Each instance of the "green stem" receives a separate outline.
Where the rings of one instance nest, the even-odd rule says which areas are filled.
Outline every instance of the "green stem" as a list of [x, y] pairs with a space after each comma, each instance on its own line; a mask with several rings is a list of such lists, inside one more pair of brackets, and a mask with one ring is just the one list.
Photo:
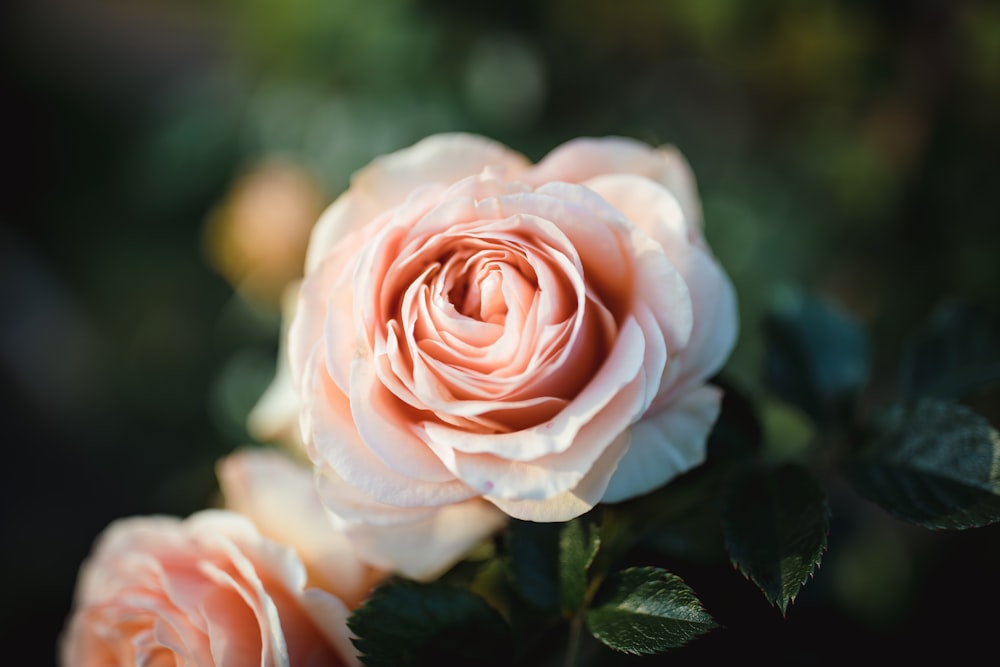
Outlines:
[[574, 667], [576, 662], [582, 630], [582, 615], [578, 613], [573, 616], [570, 623], [570, 629], [568, 643], [564, 663], [565, 667]]

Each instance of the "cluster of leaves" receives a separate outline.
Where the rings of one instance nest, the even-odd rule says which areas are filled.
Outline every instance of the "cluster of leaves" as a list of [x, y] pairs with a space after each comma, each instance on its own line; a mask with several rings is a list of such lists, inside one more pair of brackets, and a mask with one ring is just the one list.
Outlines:
[[719, 626], [687, 584], [664, 568], [635, 563], [651, 550], [670, 554], [706, 552], [716, 540], [729, 559], [784, 615], [826, 552], [831, 513], [825, 483], [837, 475], [846, 478], [860, 494], [902, 520], [937, 530], [970, 528], [1000, 522], [1000, 436], [981, 415], [962, 402], [1000, 381], [1000, 334], [981, 311], [958, 305], [945, 305], [903, 351], [900, 400], [874, 410], [863, 410], [861, 398], [872, 371], [870, 347], [865, 331], [839, 308], [815, 297], [795, 292], [774, 307], [765, 321], [764, 383], [772, 398], [809, 417], [814, 438], [794, 457], [774, 454], [751, 402], [729, 386], [721, 417], [712, 434], [706, 464], [650, 494], [621, 504], [600, 506], [581, 518], [560, 525], [513, 521], [485, 555], [465, 561], [437, 582], [425, 584], [396, 579], [381, 586], [349, 622], [366, 665], [436, 664], [461, 658], [482, 665], [584, 663], [580, 646], [591, 652], [600, 645], [628, 655], [656, 654], [678, 647]]
[[679, 646], [717, 626], [690, 588], [677, 576], [658, 567], [632, 567], [611, 571], [624, 546], [622, 526], [614, 512], [605, 510], [600, 524], [587, 517], [560, 524], [540, 524], [518, 521], [510, 523], [497, 554], [485, 561], [465, 564], [438, 582], [423, 584], [398, 579], [380, 587], [350, 621], [366, 665], [441, 664], [463, 659], [483, 665], [536, 664], [535, 658], [563, 650], [565, 664], [574, 664], [584, 627], [594, 639], [615, 650], [634, 655], [657, 653]]

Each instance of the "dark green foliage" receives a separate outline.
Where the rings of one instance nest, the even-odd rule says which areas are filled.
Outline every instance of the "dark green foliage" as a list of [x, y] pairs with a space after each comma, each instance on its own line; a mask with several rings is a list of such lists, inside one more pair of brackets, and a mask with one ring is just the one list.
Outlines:
[[907, 397], [916, 398], [924, 396], [949, 399], [959, 399], [971, 392], [1000, 383], [1000, 327], [981, 310], [965, 304], [949, 302], [939, 307], [926, 325], [910, 342], [905, 351], [901, 371], [903, 390]]
[[720, 415], [710, 434], [707, 450], [708, 462], [732, 463], [742, 461], [758, 453], [762, 444], [762, 427], [753, 404], [745, 394], [718, 376], [711, 381], [724, 390]]
[[726, 497], [723, 525], [725, 541], [732, 561], [742, 573], [759, 586], [769, 601], [777, 605], [783, 614], [800, 589], [816, 569], [826, 548], [829, 525], [829, 511], [825, 493], [813, 475], [799, 466], [789, 464], [777, 469], [750, 473], [736, 480]]
[[559, 559], [560, 525], [514, 520], [508, 524], [506, 535], [506, 546], [510, 571], [515, 588], [524, 600], [540, 610], [556, 612], [560, 607], [559, 576]]
[[867, 381], [870, 370], [870, 354], [867, 336], [857, 322], [840, 308], [809, 294], [797, 291], [783, 295], [764, 319], [765, 349], [764, 378], [767, 388], [782, 399], [800, 408], [822, 426], [827, 426], [844, 417], [854, 398]]
[[959, 529], [987, 525], [1000, 521], [1000, 434], [982, 417], [967, 407], [954, 403], [930, 398], [895, 406], [878, 420], [868, 445], [846, 464], [845, 472], [860, 493], [897, 517], [926, 527]]
[[353, 642], [362, 655], [363, 664], [371, 666], [467, 664], [502, 666], [512, 664], [512, 643], [509, 629], [500, 614], [473, 593], [436, 583], [424, 584], [407, 581], [396, 581], [377, 588], [368, 601], [351, 616], [348, 626], [357, 637]]
[[681, 646], [717, 626], [688, 586], [677, 576], [656, 567], [638, 567], [624, 570], [609, 578], [602, 589], [596, 604], [586, 615], [586, 624], [592, 635], [607, 646], [618, 651], [636, 655], [657, 653]]
[[582, 608], [585, 603], [588, 580], [587, 573], [600, 547], [600, 537], [597, 527], [580, 519], [576, 519], [563, 525], [560, 535], [559, 546], [559, 583], [560, 605], [564, 613], [571, 613]]

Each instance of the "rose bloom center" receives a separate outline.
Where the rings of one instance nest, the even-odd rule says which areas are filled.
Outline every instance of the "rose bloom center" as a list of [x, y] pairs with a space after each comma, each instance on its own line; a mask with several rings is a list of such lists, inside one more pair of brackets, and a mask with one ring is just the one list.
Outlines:
[[378, 365], [380, 379], [395, 396], [419, 413], [418, 419], [433, 416], [439, 422], [482, 433], [510, 432], [539, 425], [558, 413], [598, 369], [617, 328], [614, 316], [584, 284], [582, 265], [565, 240], [521, 236], [512, 229], [519, 219], [503, 221], [499, 228], [461, 235], [441, 234], [428, 238], [421, 247], [394, 262], [381, 289], [385, 355]]

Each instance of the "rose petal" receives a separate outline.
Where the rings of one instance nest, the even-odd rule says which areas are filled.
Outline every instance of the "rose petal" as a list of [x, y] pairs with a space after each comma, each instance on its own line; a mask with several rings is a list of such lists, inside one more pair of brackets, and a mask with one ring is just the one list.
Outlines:
[[609, 480], [614, 472], [618, 461], [628, 446], [630, 435], [626, 430], [611, 442], [588, 472], [572, 490], [541, 500], [505, 499], [487, 495], [485, 498], [511, 517], [523, 520], [541, 522], [557, 522], [568, 521], [589, 511], [602, 499]]
[[526, 174], [522, 177], [528, 184], [537, 185], [558, 181], [581, 183], [598, 175], [619, 173], [641, 175], [656, 181], [668, 189], [677, 199], [692, 229], [700, 234], [702, 214], [694, 176], [689, 164], [675, 147], [667, 145], [656, 149], [633, 139], [621, 137], [581, 138], [572, 140], [556, 148]]
[[[538, 461], [544, 457], [565, 453], [572, 448], [574, 452], [569, 456], [550, 461], [573, 461], [565, 474], [579, 479], [598, 454], [594, 451], [638, 418], [644, 394], [632, 395], [636, 378], [643, 366], [645, 343], [643, 332], [633, 317], [624, 322], [615, 345], [593, 379], [552, 420], [534, 427], [509, 433], [477, 434], [429, 422], [422, 424], [428, 445], [454, 474], [485, 493], [504, 494], [499, 476], [513, 485], [518, 472], [534, 470], [538, 474], [517, 484], [526, 488], [556, 488], [568, 483], [554, 474], [547, 480], [544, 467], [550, 460]], [[514, 462], [536, 461], [535, 465], [514, 468]], [[590, 435], [586, 439], [582, 433], [586, 430]], [[614, 402], [615, 410], [607, 407]]]
[[706, 385], [678, 399], [668, 409], [646, 417], [631, 428], [631, 442], [628, 450], [621, 459], [602, 499], [605, 502], [616, 502], [646, 493], [662, 485], [674, 477], [702, 463], [705, 457], [707, 438], [721, 408], [721, 390]]
[[[619, 251], [623, 256], [622, 262], [635, 274], [629, 286], [629, 303], [643, 303], [649, 306], [663, 332], [669, 351], [676, 352], [687, 346], [691, 338], [694, 324], [694, 315], [689, 285], [660, 244], [633, 221], [624, 217], [622, 212], [599, 194], [586, 187], [562, 183], [549, 183], [538, 190], [564, 201], [571, 201], [619, 227], [624, 247]], [[591, 262], [584, 266], [609, 267], [608, 243], [593, 240], [587, 236], [592, 230], [581, 224], [581, 216], [577, 215], [560, 225], [582, 254], [589, 249]], [[611, 273], [606, 280], [613, 282], [615, 273]], [[587, 275], [588, 282], [594, 277], [591, 273]]]
[[302, 441], [299, 425], [299, 415], [301, 404], [292, 376], [288, 354], [289, 328], [294, 317], [301, 281], [296, 281], [287, 285], [282, 294], [282, 328], [278, 351], [275, 376], [263, 395], [258, 400], [247, 417], [247, 429], [258, 441], [281, 443], [297, 454], [305, 455], [305, 445]]
[[454, 133], [434, 135], [410, 147], [379, 158], [356, 173], [352, 179], [351, 189], [343, 195], [323, 214], [312, 232], [306, 262], [306, 272], [313, 270], [335, 244], [352, 232], [362, 227], [378, 214], [402, 202], [418, 186], [433, 182], [450, 184], [467, 176], [478, 174], [486, 167], [504, 170], [509, 178], [524, 171], [529, 165], [526, 159], [501, 144], [485, 138], [468, 134]]
[[[312, 588], [304, 591], [301, 602], [304, 608], [316, 626], [323, 634], [329, 643], [337, 649], [338, 656], [343, 660], [346, 667], [361, 666], [359, 653], [351, 641], [352, 634], [348, 630], [347, 622], [351, 612], [345, 604], [335, 597], [320, 589]], [[314, 664], [306, 661], [306, 665]], [[317, 662], [317, 667], [323, 663]]]
[[506, 180], [517, 180], [516, 176], [530, 166], [526, 158], [495, 141], [477, 135], [458, 133], [448, 133], [430, 136], [409, 147], [375, 159], [372, 163], [357, 173], [352, 180], [351, 189], [378, 203], [384, 209], [399, 203], [418, 186], [433, 182], [451, 184], [465, 177], [479, 174], [486, 167], [503, 170]]
[[250, 518], [263, 535], [277, 542], [292, 545], [305, 565], [313, 584], [335, 595], [352, 607], [359, 604], [378, 575], [357, 558], [353, 545], [346, 536], [334, 529], [315, 489], [312, 469], [297, 464], [277, 452], [260, 449], [243, 449], [217, 463], [217, 475], [226, 506]]
[[[310, 364], [312, 372], [305, 406], [303, 428], [309, 432], [310, 457], [316, 465], [322, 468], [329, 467], [376, 501], [407, 507], [429, 507], [463, 501], [476, 495], [471, 488], [455, 479], [441, 483], [422, 481], [402, 474], [386, 465], [359, 436], [351, 414], [351, 403], [333, 384], [325, 372], [325, 365], [322, 361], [322, 350], [317, 350], [320, 358]], [[405, 450], [401, 453], [405, 461]]]
[[656, 406], [665, 405], [673, 396], [682, 394], [694, 386], [703, 382], [720, 368], [735, 346], [739, 321], [734, 290], [730, 281], [718, 263], [699, 245], [691, 243], [683, 214], [673, 195], [662, 187], [642, 177], [627, 175], [607, 175], [588, 180], [586, 184], [629, 217], [632, 222], [660, 243], [665, 253], [688, 285], [694, 310], [691, 341], [667, 378], [670, 391]]
[[426, 581], [432, 580], [455, 564], [474, 546], [502, 527], [508, 517], [478, 498], [437, 508], [408, 509], [384, 505], [361, 493], [333, 472], [328, 470], [317, 477], [317, 489], [331, 513], [331, 518], [338, 529], [350, 537], [360, 557], [379, 568], [398, 572], [410, 578]]

